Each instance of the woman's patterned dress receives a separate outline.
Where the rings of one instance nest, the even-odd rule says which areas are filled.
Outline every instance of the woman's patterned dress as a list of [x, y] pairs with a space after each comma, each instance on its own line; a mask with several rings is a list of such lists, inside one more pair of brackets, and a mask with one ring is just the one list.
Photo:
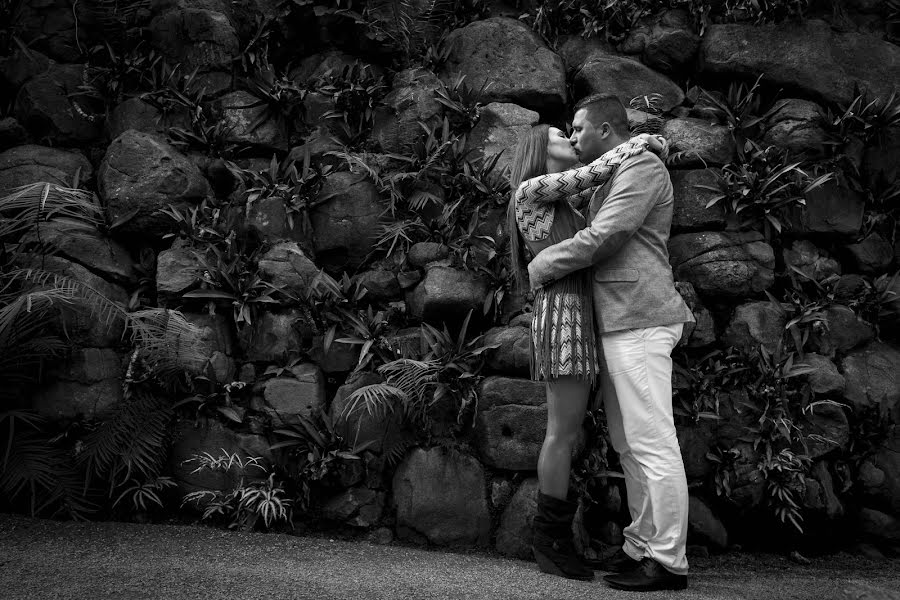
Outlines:
[[[537, 380], [569, 375], [594, 383], [598, 367], [598, 355], [594, 320], [591, 277], [591, 269], [582, 269], [537, 290], [534, 302], [531, 330], [531, 377]], [[586, 226], [584, 217], [574, 208], [588, 201], [597, 187], [607, 182], [624, 159], [648, 150], [650, 136], [642, 135], [623, 143], [590, 164], [573, 170], [536, 177], [523, 182], [516, 190], [514, 198], [517, 225], [532, 257], [545, 248], [569, 238]], [[657, 137], [663, 144], [662, 156], [666, 151], [665, 141]]]

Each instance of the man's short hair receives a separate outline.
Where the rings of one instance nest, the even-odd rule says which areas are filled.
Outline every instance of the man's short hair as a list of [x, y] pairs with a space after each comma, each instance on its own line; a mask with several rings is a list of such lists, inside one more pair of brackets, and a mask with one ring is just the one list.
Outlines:
[[623, 136], [629, 135], [629, 129], [627, 113], [622, 101], [616, 95], [595, 93], [584, 98], [575, 105], [576, 112], [582, 109], [586, 110], [588, 121], [596, 127], [607, 121], [616, 133]]

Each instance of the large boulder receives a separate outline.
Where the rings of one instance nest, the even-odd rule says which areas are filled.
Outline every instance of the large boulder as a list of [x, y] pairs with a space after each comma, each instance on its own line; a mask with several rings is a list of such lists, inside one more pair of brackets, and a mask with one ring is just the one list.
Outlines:
[[483, 462], [492, 467], [511, 470], [532, 471], [537, 468], [537, 460], [545, 436], [547, 415], [545, 383], [523, 379], [493, 376], [482, 381], [479, 393], [479, 407], [476, 426], [476, 442]]
[[346, 171], [329, 174], [317, 198], [322, 202], [309, 213], [314, 232], [314, 241], [317, 263], [327, 269], [338, 271], [355, 269], [363, 263], [378, 237], [378, 223], [384, 210], [376, 186], [371, 182], [355, 174]]
[[304, 230], [298, 218], [289, 219], [285, 199], [280, 196], [273, 196], [247, 203], [246, 216], [245, 222], [248, 229], [261, 240], [269, 242], [275, 242], [286, 240], [297, 242], [306, 246], [311, 245], [310, 233]]
[[817, 234], [831, 234], [851, 236], [857, 235], [862, 226], [865, 209], [865, 199], [862, 193], [849, 188], [836, 181], [831, 181], [812, 190], [805, 195], [806, 204], [795, 221], [795, 227], [798, 231]]
[[483, 468], [477, 460], [454, 450], [439, 447], [428, 450], [418, 448], [412, 451], [398, 468], [394, 476], [392, 489], [396, 508], [396, 524], [398, 537], [416, 540], [424, 539], [434, 544], [457, 546], [484, 546], [488, 543], [490, 531], [490, 517], [487, 504], [485, 480]]
[[12, 148], [0, 154], [0, 190], [4, 190], [4, 195], [12, 188], [33, 183], [45, 182], [68, 187], [72, 187], [76, 174], [82, 182], [93, 178], [93, 167], [83, 154], [39, 145], [24, 145]]
[[685, 10], [670, 10], [645, 21], [637, 27], [633, 28], [619, 50], [627, 54], [640, 54], [643, 62], [650, 67], [665, 73], [677, 73], [692, 65], [700, 47], [700, 37], [695, 30], [692, 17]]
[[52, 58], [64, 62], [70, 62], [83, 56], [83, 50], [91, 44], [90, 28], [78, 25], [88, 23], [94, 20], [90, 6], [82, 3], [70, 3], [65, 0], [43, 0], [39, 2], [25, 2], [15, 5], [14, 24], [8, 22], [7, 26], [12, 26], [16, 36], [32, 51], [44, 52]]
[[302, 337], [296, 326], [302, 317], [301, 313], [295, 309], [282, 312], [262, 312], [253, 322], [251, 326], [247, 326], [240, 332], [241, 344], [245, 352], [247, 360], [254, 362], [269, 362], [279, 360], [283, 360], [289, 356], [299, 354], [302, 348]]
[[296, 242], [281, 242], [276, 244], [260, 257], [258, 264], [260, 274], [271, 284], [297, 299], [303, 299], [307, 297], [311, 286], [319, 271], [314, 262], [307, 256]]
[[874, 338], [874, 328], [854, 313], [849, 307], [837, 303], [824, 308], [823, 315], [828, 328], [815, 328], [810, 338], [810, 348], [824, 355], [832, 356], [837, 352], [843, 353], [868, 342]]
[[179, 207], [198, 203], [211, 193], [208, 182], [198, 168], [186, 157], [162, 139], [151, 134], [128, 130], [111, 143], [101, 163], [98, 175], [98, 191], [106, 204], [110, 219], [115, 220], [128, 215], [134, 215], [118, 229], [124, 235], [159, 237], [174, 230], [176, 224], [167, 216], [158, 211], [173, 205]]
[[803, 20], [771, 25], [731, 24], [715, 24], [708, 28], [702, 42], [703, 72], [728, 76], [754, 77], [765, 73], [765, 81], [773, 85], [795, 89], [829, 102], [848, 104], [853, 100], [854, 84], [870, 92], [869, 96], [887, 98], [900, 78], [900, 48], [875, 36], [852, 32], [835, 32], [828, 23], [818, 20]]
[[670, 156], [677, 156], [676, 165], [680, 167], [706, 167], [712, 165], [722, 165], [732, 162], [735, 156], [736, 148], [733, 136], [729, 128], [703, 119], [685, 117], [666, 120], [660, 133], [670, 142]]
[[349, 378], [347, 382], [338, 389], [330, 407], [330, 413], [337, 430], [350, 447], [365, 446], [367, 450], [379, 454], [393, 449], [401, 438], [403, 421], [401, 410], [386, 410], [382, 412], [369, 411], [362, 402], [351, 406], [350, 396], [361, 388], [382, 382], [382, 378], [374, 373], [363, 372]]
[[199, 284], [203, 269], [195, 250], [187, 246], [178, 245], [158, 253], [156, 264], [156, 277], [157, 293], [159, 301], [166, 304], [176, 306], [182, 302], [182, 295], [195, 287]]
[[387, 152], [399, 152], [411, 145], [423, 132], [420, 122], [429, 128], [433, 128], [442, 122], [443, 107], [436, 99], [436, 93], [443, 88], [442, 82], [431, 72], [425, 69], [416, 67], [402, 71], [395, 76], [391, 92], [382, 101], [382, 107], [376, 114], [376, 118], [371, 137], [378, 142], [382, 149]]
[[674, 198], [674, 204], [672, 224], [672, 232], [715, 230], [725, 228], [725, 214], [721, 202], [707, 208], [707, 204], [718, 194], [713, 190], [718, 189], [717, 169], [697, 169], [695, 170], [672, 170], [671, 175]]
[[726, 233], [722, 232], [700, 232], [673, 236], [669, 242], [670, 261], [677, 279], [689, 281], [701, 294], [720, 295], [739, 298], [764, 291], [774, 283], [775, 256], [771, 246], [764, 241], [762, 235], [755, 232]]
[[900, 514], [900, 433], [896, 432], [863, 462], [860, 468], [860, 481], [863, 487], [863, 492], [868, 502], [894, 514]]
[[[870, 189], [883, 188], [897, 182], [900, 177], [900, 132], [896, 127], [882, 133], [881, 137], [865, 149], [862, 165], [863, 174]], [[884, 106], [885, 98], [881, 98], [880, 108]]]
[[[85, 300], [60, 306], [59, 311], [59, 319], [54, 322], [60, 333], [78, 346], [100, 348], [114, 347], [121, 344], [125, 323], [120, 311], [107, 310], [103, 305], [86, 295]], [[99, 294], [123, 311], [128, 303], [129, 296], [123, 288], [100, 277], [78, 264], [57, 256], [22, 254], [17, 257], [16, 267], [29, 268], [61, 276]]]
[[440, 322], [445, 322], [452, 319], [462, 319], [471, 309], [474, 315], [479, 316], [489, 290], [486, 281], [478, 274], [472, 271], [458, 269], [446, 266], [432, 266], [427, 272], [424, 279], [407, 296], [407, 303], [410, 313], [414, 318]]
[[845, 379], [840, 373], [836, 365], [828, 357], [815, 353], [809, 352], [804, 354], [797, 364], [801, 363], [810, 366], [814, 371], [808, 374], [801, 376], [809, 382], [811, 389], [816, 395], [823, 396], [838, 396], [843, 393], [845, 386]]
[[0, 118], [0, 153], [13, 147], [25, 144], [28, 138], [28, 133], [18, 120], [13, 117]]
[[597, 93], [611, 94], [616, 96], [628, 107], [631, 100], [636, 97], [654, 94], [661, 94], [660, 108], [664, 111], [668, 111], [682, 103], [684, 99], [684, 94], [679, 86], [667, 77], [655, 71], [635, 60], [599, 50], [589, 55], [574, 76], [575, 90], [581, 96]]
[[52, 140], [57, 144], [78, 146], [87, 145], [99, 139], [102, 133], [100, 122], [93, 114], [95, 107], [81, 98], [78, 93], [84, 84], [83, 79], [85, 67], [81, 65], [52, 65], [48, 70], [28, 80], [22, 87], [16, 97], [15, 109], [16, 117], [36, 140]]
[[274, 421], [288, 423], [296, 421], [298, 416], [308, 418], [325, 408], [326, 404], [325, 387], [325, 379], [317, 365], [309, 363], [303, 363], [292, 367], [287, 370], [290, 376], [281, 376], [270, 379], [266, 382], [263, 393], [267, 411], [272, 417]]
[[288, 135], [285, 123], [271, 114], [267, 101], [261, 99], [246, 91], [238, 90], [222, 96], [217, 102], [221, 112], [221, 118], [227, 132], [224, 137], [224, 141], [233, 143], [250, 145], [265, 151], [286, 151], [288, 147]]
[[845, 449], [850, 440], [850, 428], [848, 419], [843, 409], [833, 404], [822, 404], [814, 407], [805, 415], [805, 421], [802, 426], [807, 440], [807, 455], [813, 459], [819, 458], [836, 449]]
[[230, 68], [233, 60], [239, 55], [240, 43], [236, 32], [227, 16], [221, 12], [204, 8], [184, 6], [175, 8], [157, 16], [150, 22], [149, 29], [154, 47], [174, 63], [181, 63], [185, 73], [189, 73], [196, 69], [204, 70], [220, 68]]
[[892, 265], [894, 258], [894, 251], [890, 243], [874, 231], [858, 243], [848, 245], [847, 250], [850, 256], [850, 261], [856, 272], [873, 275], [878, 275], [888, 270]]
[[893, 545], [900, 543], [900, 519], [892, 515], [870, 508], [861, 508], [858, 514], [858, 524], [859, 531], [862, 535], [875, 541]]
[[344, 522], [355, 527], [369, 528], [377, 524], [383, 513], [385, 502], [385, 493], [376, 491], [363, 486], [359, 486], [345, 490], [326, 501], [322, 507], [322, 516], [327, 519]]
[[[192, 419], [188, 421], [181, 421], [176, 424], [171, 447], [169, 451], [169, 470], [181, 494], [204, 490], [217, 491], [228, 493], [240, 486], [263, 478], [264, 473], [261, 469], [251, 466], [241, 469], [239, 464], [246, 464], [249, 458], [258, 458], [260, 466], [267, 467], [271, 464], [272, 457], [268, 441], [261, 435], [234, 432], [215, 420], [208, 420], [198, 425]], [[225, 471], [204, 469], [197, 471], [199, 464], [196, 459], [205, 453], [217, 458], [224, 454], [237, 457], [241, 463], [233, 462], [231, 468]]]
[[713, 432], [711, 427], [707, 427], [701, 422], [693, 426], [681, 426], [677, 427], [678, 440], [686, 475], [689, 481], [704, 480], [713, 470], [714, 465], [707, 457], [713, 442]]
[[189, 129], [190, 125], [189, 116], [185, 111], [176, 111], [164, 113], [151, 104], [139, 98], [135, 97], [121, 102], [112, 110], [107, 118], [105, 126], [108, 139], [115, 139], [127, 130], [132, 129], [161, 136], [167, 135], [168, 129], [174, 127]]
[[411, 266], [422, 268], [432, 262], [438, 261], [448, 258], [450, 250], [449, 247], [443, 244], [435, 242], [420, 242], [411, 246], [407, 255], [407, 259]]
[[824, 122], [823, 112], [820, 106], [808, 100], [796, 99], [791, 98], [778, 101], [772, 109], [772, 113], [765, 123], [765, 130], [762, 140], [767, 145], [774, 145], [787, 149], [793, 153], [806, 155], [812, 157], [821, 156], [825, 150], [825, 144], [828, 139], [826, 132], [823, 128]]
[[238, 348], [231, 314], [207, 314], [184, 313], [185, 319], [197, 328], [198, 333], [197, 348], [202, 359], [196, 362], [183, 364], [185, 370], [196, 375], [207, 375], [210, 365], [217, 382], [221, 384], [227, 384], [233, 380], [234, 370], [234, 362], [231, 357], [236, 354]]
[[486, 351], [486, 366], [493, 371], [502, 374], [523, 377], [528, 377], [530, 373], [531, 339], [530, 328], [518, 326], [496, 327], [491, 329], [485, 334], [484, 341], [485, 346], [499, 345], [497, 348]]
[[[784, 263], [788, 269], [799, 271], [809, 279], [816, 281], [821, 281], [833, 275], [841, 275], [841, 267], [839, 263], [808, 240], [795, 240], [788, 249], [786, 246], [783, 250]], [[789, 275], [795, 274], [789, 271]]]
[[733, 346], [748, 352], [761, 345], [770, 353], [776, 353], [780, 347], [784, 333], [784, 328], [787, 322], [787, 315], [777, 306], [768, 301], [758, 301], [740, 305], [736, 307], [730, 323], [725, 332], [723, 341], [728, 346]]
[[120, 244], [105, 237], [94, 227], [83, 223], [60, 220], [52, 220], [39, 222], [21, 241], [25, 244], [40, 246], [53, 252], [57, 255], [77, 263], [107, 280], [128, 287], [137, 283], [137, 274], [129, 252]]
[[478, 90], [487, 84], [481, 102], [509, 102], [535, 110], [551, 112], [561, 110], [567, 99], [564, 67], [561, 58], [550, 50], [536, 33], [523, 23], [511, 18], [495, 17], [474, 22], [451, 32], [447, 39], [449, 55], [441, 77], [446, 84], [452, 84], [460, 75], [465, 76], [465, 83], [470, 89]]
[[472, 151], [472, 158], [481, 157], [488, 158], [503, 153], [497, 162], [495, 173], [500, 173], [502, 169], [508, 166], [512, 160], [517, 143], [540, 119], [538, 113], [515, 104], [494, 102], [482, 108], [480, 119], [467, 137], [466, 148]]
[[900, 403], [900, 350], [888, 344], [876, 341], [858, 350], [851, 352], [843, 359], [841, 366], [846, 382], [844, 397], [854, 408], [859, 409], [875, 405], [886, 415]]
[[690, 347], [705, 347], [717, 341], [718, 337], [716, 333], [715, 321], [709, 309], [705, 306], [691, 283], [678, 281], [674, 283], [677, 290], [693, 313], [695, 318], [695, 323], [685, 323], [680, 344], [686, 344]]
[[340, 77], [345, 69], [349, 69], [358, 64], [361, 70], [365, 70], [377, 77], [382, 75], [382, 71], [379, 67], [371, 65], [355, 56], [336, 50], [332, 50], [327, 52], [314, 54], [303, 59], [289, 73], [290, 79], [303, 86], [313, 83], [316, 79], [326, 76]]
[[728, 533], [721, 521], [701, 498], [691, 495], [689, 499], [689, 516], [688, 520], [689, 532], [693, 540], [706, 544], [717, 550], [725, 550], [728, 546]]
[[48, 70], [55, 62], [47, 56], [33, 48], [18, 48], [9, 55], [0, 58], [0, 83], [7, 85], [9, 89], [18, 89], [27, 81], [33, 77]]
[[530, 478], [523, 481], [502, 514], [496, 536], [496, 548], [502, 555], [523, 559], [532, 559], [531, 545], [533, 533], [532, 522], [537, 510], [538, 480], [534, 478]]
[[124, 356], [117, 351], [107, 348], [83, 348], [74, 351], [65, 363], [53, 369], [47, 378], [48, 383], [40, 388], [32, 399], [32, 408], [40, 414], [51, 419], [73, 419], [80, 416], [90, 419], [106, 417], [122, 398], [122, 378], [124, 374]]

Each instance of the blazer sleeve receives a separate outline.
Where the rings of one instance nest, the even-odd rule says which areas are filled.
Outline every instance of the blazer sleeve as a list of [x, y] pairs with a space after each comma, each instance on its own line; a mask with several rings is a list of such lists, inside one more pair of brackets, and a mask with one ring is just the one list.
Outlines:
[[532, 288], [536, 288], [583, 268], [588, 267], [617, 253], [641, 226], [648, 215], [660, 199], [660, 190], [665, 189], [665, 178], [669, 176], [662, 162], [647, 152], [630, 158], [620, 166], [615, 180], [611, 183], [609, 194], [589, 226], [579, 231], [572, 237], [542, 250], [528, 265], [529, 276]]

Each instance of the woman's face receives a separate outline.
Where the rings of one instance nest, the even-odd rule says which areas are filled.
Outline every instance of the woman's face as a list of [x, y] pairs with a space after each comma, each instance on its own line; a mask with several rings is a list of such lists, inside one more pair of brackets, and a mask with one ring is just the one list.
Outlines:
[[565, 133], [559, 129], [554, 127], [550, 127], [548, 133], [547, 159], [549, 171], [555, 165], [557, 166], [562, 165], [564, 170], [575, 164], [578, 160], [576, 153]]

